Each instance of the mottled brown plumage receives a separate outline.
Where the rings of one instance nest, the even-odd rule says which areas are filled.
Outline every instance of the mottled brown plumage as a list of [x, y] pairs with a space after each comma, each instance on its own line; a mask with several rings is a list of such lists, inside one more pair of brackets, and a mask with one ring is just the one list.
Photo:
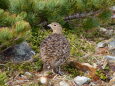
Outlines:
[[42, 60], [44, 63], [44, 68], [47, 69], [54, 69], [55, 71], [59, 71], [57, 70], [59, 66], [65, 62], [69, 56], [70, 52], [70, 46], [68, 41], [64, 36], [62, 33], [62, 29], [61, 25], [55, 22], [53, 24], [52, 22], [49, 26], [52, 28], [53, 32], [53, 33], [46, 38], [45, 38], [41, 44], [40, 48], [40, 52]]

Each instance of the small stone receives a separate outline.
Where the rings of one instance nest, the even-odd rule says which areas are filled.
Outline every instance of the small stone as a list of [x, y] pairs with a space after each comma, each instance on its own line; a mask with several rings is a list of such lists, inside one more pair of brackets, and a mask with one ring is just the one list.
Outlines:
[[114, 34], [114, 30], [110, 29], [112, 30], [108, 30], [104, 33], [108, 36], [112, 36]]
[[111, 41], [108, 43], [108, 47], [110, 51], [111, 50], [115, 49], [115, 40]]
[[[112, 28], [106, 28], [100, 27], [99, 30], [101, 32], [103, 32], [101, 33], [109, 37], [113, 36], [115, 33], [114, 29]], [[112, 19], [114, 16], [113, 14]]]
[[89, 86], [96, 86], [96, 84], [92, 82], [91, 82]]
[[115, 62], [115, 56], [108, 56], [110, 55], [104, 57], [109, 60], [114, 60]]
[[101, 32], [106, 32], [108, 30], [102, 27], [100, 29]]
[[97, 48], [102, 48], [106, 46], [106, 43], [104, 42], [100, 42], [97, 44]]
[[25, 75], [30, 76], [31, 76], [33, 75], [29, 72], [25, 72]]
[[42, 76], [41, 78], [40, 76], [40, 81], [42, 84], [46, 84], [47, 82], [47, 77]]
[[111, 55], [115, 56], [115, 39], [113, 40], [108, 43], [108, 47], [109, 51], [111, 54]]
[[70, 86], [66, 81], [62, 81], [58, 84], [60, 84], [60, 86]]
[[84, 76], [78, 76], [74, 78], [74, 82], [80, 86], [86, 83], [89, 83], [91, 79]]

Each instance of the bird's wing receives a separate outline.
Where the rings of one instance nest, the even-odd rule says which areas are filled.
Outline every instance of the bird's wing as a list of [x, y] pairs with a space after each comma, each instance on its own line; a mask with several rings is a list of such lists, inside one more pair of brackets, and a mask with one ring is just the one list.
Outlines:
[[41, 54], [40, 52], [42, 59], [50, 59], [48, 58], [52, 59], [50, 58], [55, 59], [62, 57], [66, 57], [67, 56], [68, 58], [70, 48], [69, 50], [69, 43], [67, 39], [62, 35], [57, 34], [53, 34], [51, 35], [45, 39], [44, 39], [42, 43], [41, 42], [40, 50]]

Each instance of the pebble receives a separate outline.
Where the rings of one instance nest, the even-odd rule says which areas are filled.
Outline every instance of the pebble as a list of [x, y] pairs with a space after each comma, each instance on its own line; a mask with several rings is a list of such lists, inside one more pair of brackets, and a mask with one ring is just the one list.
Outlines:
[[115, 35], [115, 33], [114, 29], [108, 29], [101, 27], [99, 28], [100, 32], [103, 32], [106, 36], [111, 37], [114, 33]]
[[62, 81], [58, 84], [60, 84], [60, 86], [70, 86], [66, 81]]
[[100, 30], [102, 32], [106, 32], [108, 30], [105, 28], [101, 27]]
[[86, 83], [89, 83], [91, 79], [84, 76], [78, 76], [74, 78], [74, 82], [78, 85], [80, 86]]
[[97, 44], [97, 48], [102, 48], [106, 46], [106, 43], [104, 42], [100, 42]]
[[109, 50], [115, 49], [115, 40], [114, 40], [110, 42], [109, 41], [108, 46]]
[[47, 82], [47, 77], [42, 76], [41, 78], [40, 76], [40, 81], [42, 84], [46, 84]]
[[25, 72], [25, 75], [30, 76], [31, 76], [33, 75], [29, 72]]

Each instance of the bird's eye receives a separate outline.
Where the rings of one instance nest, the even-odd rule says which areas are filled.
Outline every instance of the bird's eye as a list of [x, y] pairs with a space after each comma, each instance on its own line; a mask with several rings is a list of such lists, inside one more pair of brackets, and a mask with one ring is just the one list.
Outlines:
[[54, 26], [56, 26], [55, 24]]

